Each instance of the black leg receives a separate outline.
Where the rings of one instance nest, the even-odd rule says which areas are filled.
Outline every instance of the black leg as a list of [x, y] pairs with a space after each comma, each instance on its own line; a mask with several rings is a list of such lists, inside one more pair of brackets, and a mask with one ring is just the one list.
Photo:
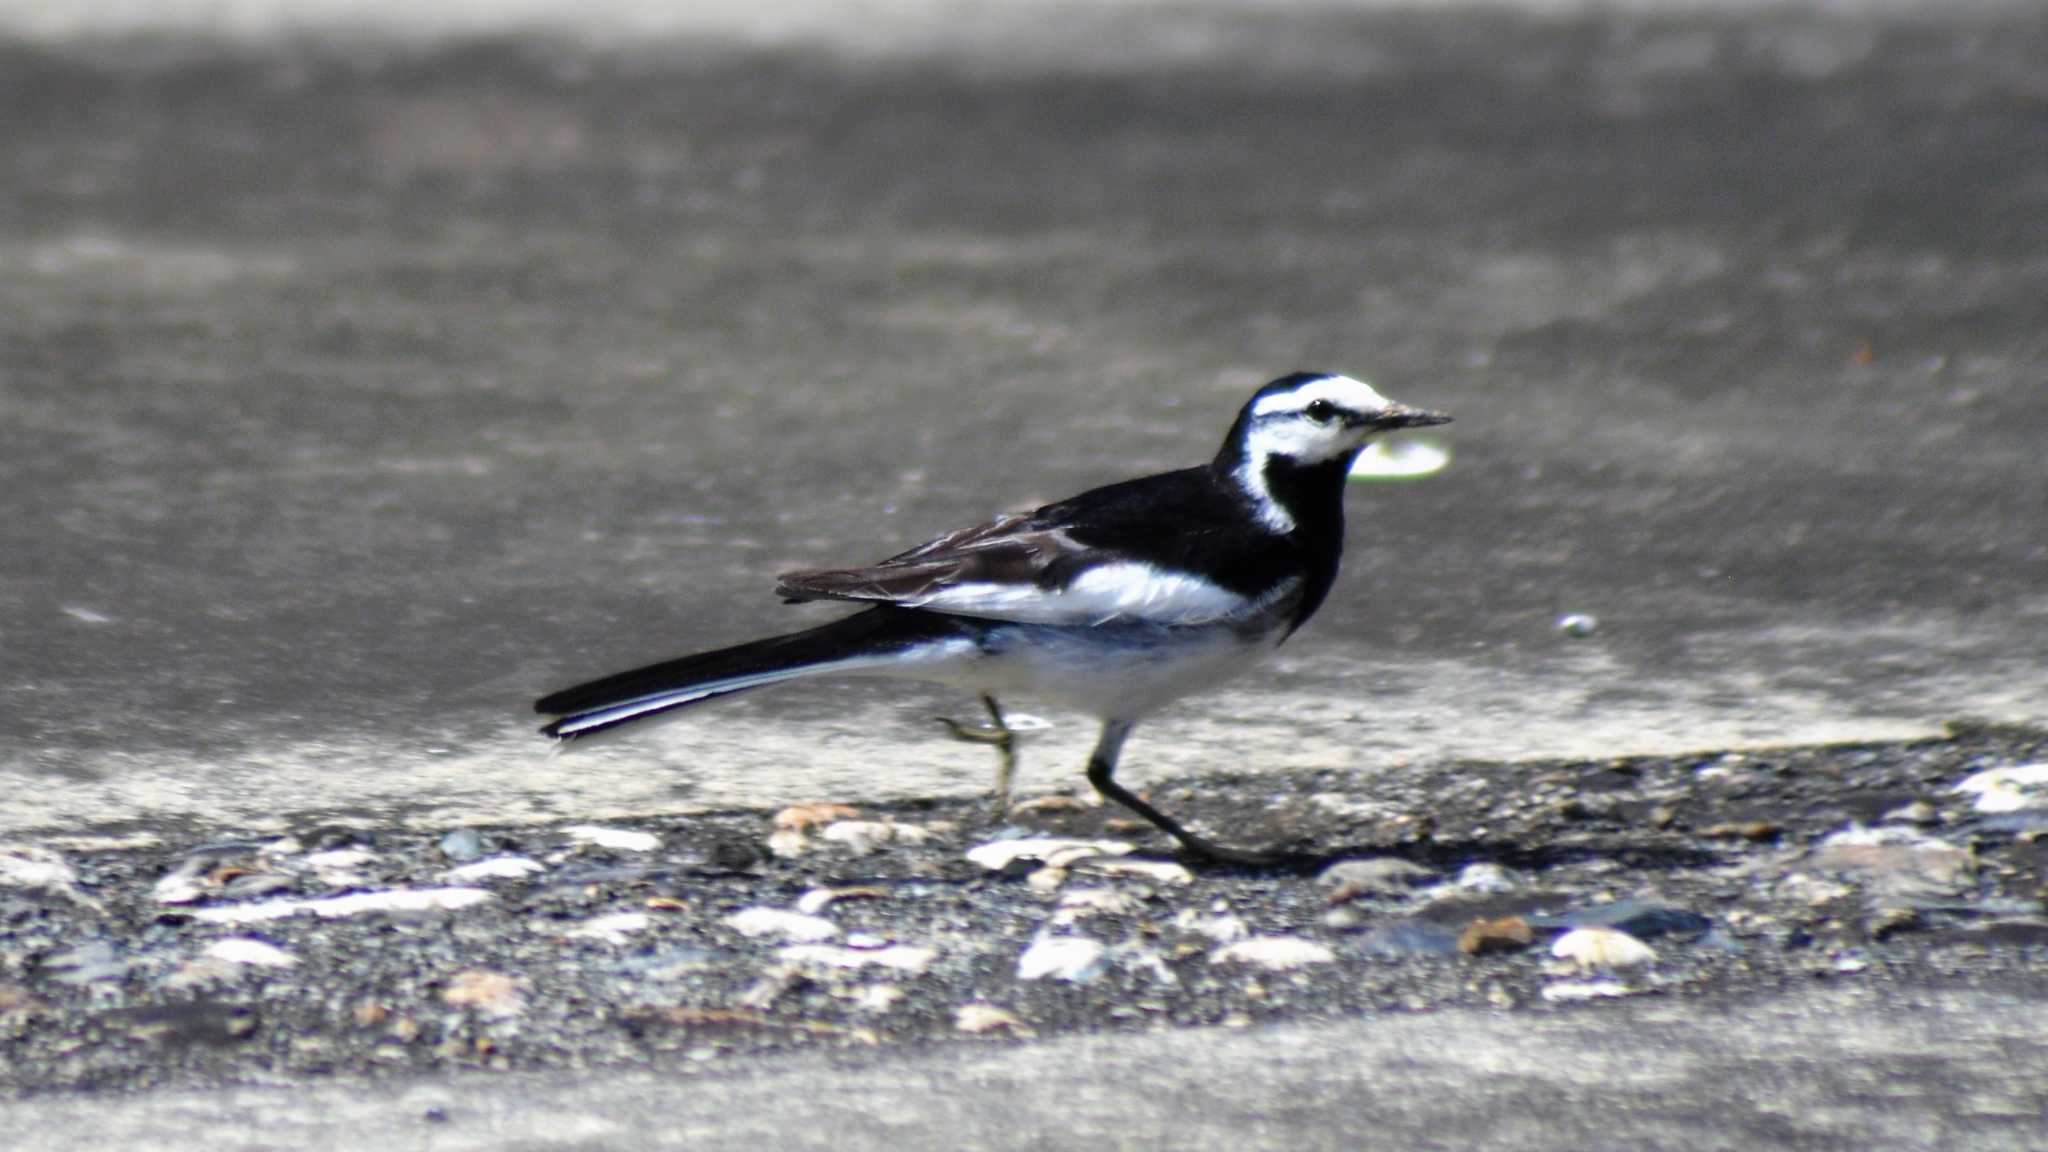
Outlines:
[[1179, 842], [1190, 854], [1217, 862], [1257, 867], [1283, 862], [1283, 855], [1228, 847], [1200, 837], [1114, 781], [1113, 775], [1122, 746], [1133, 726], [1130, 722], [1111, 720], [1106, 723], [1097, 746], [1091, 755], [1086, 778], [1101, 795], [1135, 812]]
[[1000, 818], [1008, 811], [1011, 795], [1011, 789], [1017, 762], [1015, 733], [1007, 725], [998, 703], [992, 694], [982, 694], [981, 700], [993, 724], [988, 728], [969, 728], [947, 717], [936, 718], [958, 739], [993, 745], [998, 751], [999, 759], [991, 803], [993, 817]]

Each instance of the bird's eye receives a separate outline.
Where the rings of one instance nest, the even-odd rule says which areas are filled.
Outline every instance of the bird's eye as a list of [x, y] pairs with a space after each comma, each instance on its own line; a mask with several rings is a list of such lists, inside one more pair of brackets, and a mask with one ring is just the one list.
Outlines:
[[1338, 417], [1338, 406], [1329, 400], [1317, 399], [1308, 404], [1305, 410], [1307, 417], [1319, 423], [1327, 423]]

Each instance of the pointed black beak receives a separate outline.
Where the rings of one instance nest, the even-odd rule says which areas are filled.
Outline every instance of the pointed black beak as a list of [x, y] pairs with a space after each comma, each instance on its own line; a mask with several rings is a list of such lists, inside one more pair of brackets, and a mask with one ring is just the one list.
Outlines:
[[1452, 422], [1452, 417], [1443, 413], [1410, 407], [1399, 403], [1392, 403], [1370, 417], [1367, 422], [1376, 430], [1384, 431], [1440, 425]]

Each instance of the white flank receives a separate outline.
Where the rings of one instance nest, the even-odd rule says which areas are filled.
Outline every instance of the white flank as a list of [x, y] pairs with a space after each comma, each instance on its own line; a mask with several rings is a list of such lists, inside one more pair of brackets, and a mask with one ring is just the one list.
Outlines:
[[1032, 585], [983, 582], [958, 584], [905, 603], [954, 614], [1037, 624], [1093, 625], [1117, 620], [1174, 625], [1210, 624], [1243, 614], [1254, 605], [1249, 600], [1197, 575], [1134, 562], [1120, 562], [1087, 568], [1063, 589], [1047, 589]]

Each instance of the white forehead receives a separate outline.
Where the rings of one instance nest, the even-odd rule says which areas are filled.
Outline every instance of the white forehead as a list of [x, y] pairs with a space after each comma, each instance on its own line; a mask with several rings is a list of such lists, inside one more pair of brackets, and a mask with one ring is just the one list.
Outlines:
[[1314, 401], [1327, 400], [1353, 412], [1370, 413], [1384, 408], [1390, 403], [1365, 382], [1345, 376], [1328, 376], [1305, 383], [1289, 391], [1269, 395], [1258, 400], [1252, 410], [1254, 416], [1301, 411]]

